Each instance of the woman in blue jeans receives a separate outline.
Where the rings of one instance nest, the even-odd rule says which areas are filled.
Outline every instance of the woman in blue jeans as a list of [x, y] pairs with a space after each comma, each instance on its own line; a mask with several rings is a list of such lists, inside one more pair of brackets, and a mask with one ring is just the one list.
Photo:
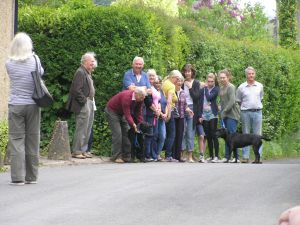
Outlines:
[[157, 131], [155, 139], [156, 141], [156, 151], [157, 159], [158, 161], [162, 161], [160, 154], [163, 148], [165, 142], [166, 136], [166, 127], [165, 122], [167, 118], [166, 110], [167, 102], [167, 101], [161, 89], [162, 81], [162, 79], [159, 75], [154, 85], [155, 89], [160, 92], [161, 96], [160, 102], [161, 106], [161, 112], [159, 117], [157, 121]]
[[[236, 133], [238, 121], [240, 117], [240, 112], [238, 104], [236, 102], [236, 90], [235, 86], [231, 83], [230, 84], [231, 76], [231, 75], [228, 70], [224, 69], [219, 72], [219, 78], [221, 87], [220, 88], [221, 111], [221, 120], [223, 121], [223, 125], [229, 132], [230, 133]], [[224, 163], [228, 163], [231, 157], [230, 153], [229, 152], [229, 146], [225, 145], [225, 156], [223, 160], [222, 160]], [[235, 162], [234, 158], [231, 162]], [[237, 153], [237, 159], [238, 157], [239, 156]], [[239, 163], [239, 158], [238, 160]]]
[[193, 159], [192, 154], [194, 149], [194, 145], [195, 133], [196, 125], [198, 124], [197, 117], [199, 110], [200, 85], [199, 81], [194, 79], [196, 74], [196, 70], [194, 68], [191, 64], [186, 64], [182, 69], [182, 73], [185, 79], [184, 83], [183, 88], [185, 95], [188, 108], [192, 110], [193, 114], [185, 112], [184, 127], [184, 133], [182, 145], [182, 150], [187, 150], [188, 152], [188, 162], [194, 162]]

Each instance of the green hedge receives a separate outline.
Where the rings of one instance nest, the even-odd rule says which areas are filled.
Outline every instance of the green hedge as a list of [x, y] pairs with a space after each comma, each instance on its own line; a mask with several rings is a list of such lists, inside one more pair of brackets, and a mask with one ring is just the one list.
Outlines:
[[6, 154], [6, 152], [8, 141], [8, 126], [7, 121], [0, 121], [0, 172], [5, 171], [4, 167], [3, 169], [3, 164], [4, 158]]
[[69, 88], [75, 71], [79, 65], [81, 55], [87, 51], [93, 51], [98, 55], [99, 65], [94, 75], [96, 94], [97, 111], [94, 125], [95, 137], [95, 143], [94, 147], [99, 154], [107, 155], [110, 151], [110, 135], [107, 123], [104, 117], [103, 110], [108, 99], [120, 90], [124, 72], [131, 67], [132, 58], [137, 55], [144, 57], [146, 68], [154, 68], [164, 77], [170, 69], [181, 68], [187, 61], [196, 65], [198, 78], [202, 79], [210, 72], [217, 72], [224, 68], [229, 68], [234, 76], [233, 82], [236, 86], [245, 81], [244, 69], [250, 65], [257, 69], [257, 80], [264, 84], [264, 117], [263, 126], [264, 132], [273, 138], [279, 139], [285, 135], [293, 134], [299, 127], [300, 95], [298, 86], [299, 82], [300, 60], [299, 52], [284, 50], [267, 43], [259, 43], [232, 41], [199, 29], [190, 21], [181, 21], [169, 18], [160, 13], [151, 12], [141, 8], [140, 10], [111, 7], [94, 7], [86, 9], [73, 10], [53, 9], [36, 7], [20, 9], [20, 31], [25, 31], [31, 35], [37, 53], [41, 58], [46, 71], [45, 78], [50, 90], [53, 94], [56, 102], [52, 108], [43, 111], [42, 134], [42, 140], [45, 146], [50, 138], [55, 120], [59, 117], [69, 121], [70, 132], [71, 138], [74, 130], [74, 118], [64, 110]]
[[108, 99], [121, 90], [123, 75], [126, 70], [130, 69], [133, 58], [138, 55], [144, 57], [147, 68], [156, 68], [159, 74], [164, 75], [171, 69], [180, 67], [189, 53], [189, 41], [182, 29], [174, 24], [164, 24], [166, 30], [159, 25], [164, 22], [153, 13], [143, 10], [134, 11], [129, 9], [112, 7], [96, 7], [74, 11], [58, 9], [37, 7], [25, 7], [20, 10], [19, 30], [27, 32], [33, 39], [35, 50], [40, 57], [46, 72], [45, 79], [55, 99], [55, 103], [52, 108], [43, 111], [42, 132], [42, 142], [45, 147], [50, 137], [54, 122], [58, 118], [69, 120], [70, 134], [72, 138], [74, 127], [74, 118], [64, 110], [69, 88], [75, 71], [79, 67], [81, 55], [88, 51], [94, 51], [97, 55], [99, 65], [94, 74], [96, 93], [95, 99], [98, 110], [96, 114], [94, 126], [95, 130], [95, 149], [101, 149], [101, 154], [107, 154], [110, 150], [110, 134], [107, 128], [107, 123], [104, 117], [103, 111]]

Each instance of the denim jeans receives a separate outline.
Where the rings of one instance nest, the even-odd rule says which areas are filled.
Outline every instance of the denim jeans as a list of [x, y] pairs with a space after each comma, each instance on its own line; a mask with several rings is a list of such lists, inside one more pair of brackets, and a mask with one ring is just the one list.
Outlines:
[[[251, 129], [252, 131], [252, 133], [260, 135], [262, 134], [262, 111], [253, 112], [249, 111], [241, 111], [241, 115], [242, 129], [243, 133], [251, 133]], [[248, 146], [243, 148], [243, 158], [245, 159], [249, 159], [250, 153], [250, 146]], [[259, 150], [260, 156], [262, 156], [262, 149], [263, 151], [262, 145]]]
[[154, 127], [154, 115], [152, 116], [148, 116], [148, 114], [145, 118], [145, 121], [150, 124], [153, 125], [153, 136], [146, 136], [144, 141], [145, 147], [146, 158], [152, 158], [156, 159], [157, 158], [156, 151], [157, 146], [156, 142], [157, 132], [157, 122]]
[[165, 142], [166, 152], [166, 157], [172, 157], [172, 149], [174, 142], [176, 133], [175, 122], [173, 113], [172, 111], [170, 120], [166, 123], [166, 138]]
[[[194, 147], [195, 129], [195, 127], [193, 127], [193, 117], [191, 117], [186, 111], [184, 121], [184, 131], [182, 145], [182, 150], [184, 150], [193, 151]], [[193, 109], [193, 105], [188, 105], [188, 106], [192, 111]]]
[[[231, 134], [236, 132], [237, 128], [238, 121], [234, 119], [226, 117], [226, 118], [223, 119], [223, 122], [225, 127], [228, 131]], [[226, 143], [225, 148], [225, 155], [224, 157], [229, 160], [231, 156], [229, 153], [229, 147]], [[239, 155], [237, 151], [237, 158], [239, 158]]]
[[157, 143], [156, 154], [157, 156], [160, 155], [161, 152], [163, 148], [165, 142], [166, 136], [166, 128], [165, 121], [164, 121], [161, 119], [160, 118], [157, 122], [157, 139], [156, 137]]

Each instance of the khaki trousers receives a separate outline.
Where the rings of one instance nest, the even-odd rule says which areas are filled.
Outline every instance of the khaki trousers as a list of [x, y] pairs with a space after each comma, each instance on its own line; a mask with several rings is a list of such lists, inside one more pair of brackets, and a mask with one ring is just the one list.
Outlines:
[[8, 126], [9, 124], [9, 134], [8, 151], [10, 152], [11, 162], [11, 177], [12, 181], [36, 181], [38, 177], [39, 155], [40, 133], [40, 121], [41, 117], [40, 108], [35, 104], [33, 105], [9, 105]]
[[88, 99], [87, 100], [86, 104], [82, 107], [81, 111], [77, 114], [75, 114], [75, 118], [76, 124], [73, 143], [72, 150], [73, 154], [81, 154], [82, 152], [86, 152], [88, 148], [88, 143], [91, 132], [92, 127], [94, 118], [94, 105], [92, 100]]

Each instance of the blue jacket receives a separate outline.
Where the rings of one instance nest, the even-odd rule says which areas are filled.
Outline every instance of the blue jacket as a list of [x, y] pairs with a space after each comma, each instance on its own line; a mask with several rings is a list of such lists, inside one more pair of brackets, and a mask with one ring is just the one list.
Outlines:
[[121, 90], [127, 90], [130, 85], [134, 84], [136, 86], [145, 86], [149, 89], [151, 86], [148, 78], [146, 73], [143, 70], [141, 73], [141, 78], [139, 82], [138, 82], [134, 73], [133, 74], [133, 69], [131, 69], [126, 72], [125, 72], [123, 80], [123, 89]]
[[199, 110], [198, 119], [202, 117], [203, 112], [204, 94], [205, 93], [206, 98], [211, 104], [211, 108], [214, 115], [217, 116], [218, 114], [218, 108], [217, 103], [216, 101], [219, 94], [219, 88], [220, 87], [216, 86], [211, 90], [210, 94], [207, 87], [202, 88], [200, 91], [200, 99]]

